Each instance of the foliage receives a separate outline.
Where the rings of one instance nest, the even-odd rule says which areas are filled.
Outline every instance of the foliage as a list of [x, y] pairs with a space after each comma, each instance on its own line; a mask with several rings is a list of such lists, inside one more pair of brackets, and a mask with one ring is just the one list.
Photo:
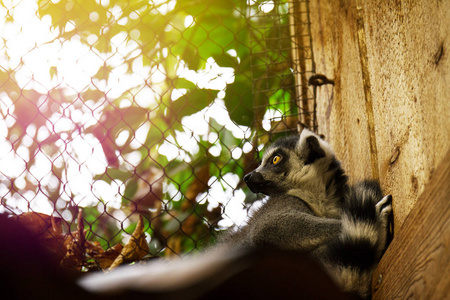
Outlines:
[[[270, 1], [214, 0], [142, 1], [116, 0], [62, 0], [58, 1], [38, 0], [38, 16], [42, 18], [51, 17], [52, 27], [56, 33], [55, 41], [79, 41], [105, 61], [92, 77], [89, 85], [79, 91], [61, 84], [46, 92], [19, 87], [15, 79], [17, 70], [0, 68], [0, 84], [12, 103], [4, 115], [12, 120], [6, 138], [16, 153], [21, 146], [26, 145], [30, 159], [24, 159], [26, 172], [32, 172], [35, 157], [44, 153], [51, 165], [51, 171], [46, 178], [56, 179], [56, 184], [47, 185], [32, 176], [27, 177], [26, 190], [44, 194], [59, 212], [70, 211], [72, 216], [71, 228], [77, 225], [78, 206], [83, 206], [84, 225], [88, 233], [87, 238], [98, 243], [105, 249], [115, 246], [123, 239], [122, 231], [132, 234], [139, 214], [145, 217], [145, 230], [150, 237], [150, 253], [168, 255], [194, 251], [209, 239], [212, 230], [217, 230], [225, 200], [218, 206], [211, 208], [208, 191], [212, 184], [220, 183], [224, 190], [240, 187], [223, 179], [226, 174], [235, 174], [240, 178], [255, 165], [254, 158], [257, 151], [257, 136], [264, 130], [261, 124], [268, 107], [282, 113], [296, 106], [284, 107], [292, 101], [292, 74], [289, 64], [282, 64], [288, 54], [289, 42], [271, 43], [274, 37], [287, 37], [286, 26], [279, 28], [261, 17], [261, 5], [274, 3]], [[75, 199], [74, 194], [64, 186], [68, 179], [67, 164], [85, 165], [88, 161], [78, 156], [70, 144], [79, 139], [91, 142], [91, 147], [100, 146], [106, 161], [104, 172], [96, 172], [90, 187], [98, 181], [118, 189], [121, 199], [121, 207], [113, 207], [100, 195], [97, 202], [85, 205], [72, 201], [61, 202], [60, 197]], [[136, 64], [150, 72], [148, 78], [124, 90], [116, 97], [111, 97], [104, 83], [110, 81], [116, 67], [112, 58], [120, 54], [122, 65], [127, 67], [124, 76], [135, 74]], [[210, 115], [207, 131], [200, 134], [185, 124], [189, 117], [203, 118], [218, 100], [222, 99], [229, 117], [242, 131], [240, 136]], [[216, 65], [233, 70], [233, 78], [225, 86], [217, 87], [211, 83], [218, 78], [210, 78], [210, 84], [202, 84], [187, 74], [202, 74]], [[287, 14], [274, 9], [264, 16], [276, 16], [277, 25], [287, 25]], [[151, 90], [154, 99], [143, 104], [136, 100], [143, 89]], [[51, 125], [63, 119], [70, 120], [71, 124], [67, 130], [57, 131]], [[115, 211], [120, 209], [126, 216], [127, 223], [115, 221]], [[10, 196], [20, 192], [12, 177], [9, 189]], [[187, 134], [197, 145], [189, 148], [182, 144]], [[77, 110], [91, 116], [91, 120], [72, 117]], [[173, 158], [164, 150], [174, 146], [180, 155]], [[48, 69], [51, 78], [58, 76], [58, 70], [53, 66]], [[140, 130], [145, 130], [145, 139], [140, 141], [135, 133]], [[156, 73], [163, 73], [163, 79], [154, 79]], [[241, 149], [241, 155], [232, 155], [234, 149]], [[243, 136], [251, 140], [249, 150]], [[141, 158], [137, 161], [128, 158], [134, 155]], [[255, 87], [262, 92], [254, 94]]]

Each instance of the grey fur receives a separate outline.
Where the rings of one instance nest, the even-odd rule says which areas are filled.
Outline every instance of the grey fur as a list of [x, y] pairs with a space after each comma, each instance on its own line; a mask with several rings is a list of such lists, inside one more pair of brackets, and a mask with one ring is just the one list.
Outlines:
[[[300, 136], [292, 136], [278, 140], [267, 149], [258, 168], [245, 176], [244, 180], [253, 192], [261, 192], [269, 196], [267, 202], [255, 213], [241, 230], [226, 238], [224, 242], [247, 247], [273, 246], [284, 249], [304, 251], [308, 253], [323, 265], [328, 272], [345, 291], [365, 298], [369, 297], [372, 272], [387, 245], [388, 219], [391, 212], [390, 195], [383, 198], [378, 183], [366, 180], [351, 187], [347, 184], [347, 178], [329, 145], [309, 130], [304, 130]], [[273, 160], [276, 155], [282, 158], [274, 165]]]
[[339, 234], [341, 230], [341, 223], [338, 219], [316, 217], [311, 210], [304, 202], [293, 196], [276, 194], [270, 197], [266, 203], [253, 215], [245, 226], [237, 232], [223, 238], [222, 243], [232, 244], [239, 247], [275, 247], [288, 250], [311, 251], [328, 241]]

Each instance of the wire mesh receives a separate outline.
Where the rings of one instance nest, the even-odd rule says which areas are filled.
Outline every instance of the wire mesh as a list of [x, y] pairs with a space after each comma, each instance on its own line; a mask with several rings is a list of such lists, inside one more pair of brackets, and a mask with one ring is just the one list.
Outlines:
[[252, 66], [256, 75], [253, 84], [255, 120], [265, 131], [270, 133], [289, 132], [296, 132], [306, 127], [316, 131], [318, 126], [315, 117], [315, 102], [314, 91], [309, 87], [308, 80], [315, 72], [310, 26], [308, 1], [302, 0], [287, 2], [279, 1], [270, 3], [269, 7], [262, 7], [254, 16], [256, 25], [252, 33]]
[[0, 85], [0, 107], [3, 118], [0, 124], [0, 212], [8, 214], [40, 236], [50, 250], [59, 256], [63, 265], [84, 270], [111, 268], [118, 264], [156, 256], [179, 255], [195, 251], [213, 242], [216, 234], [232, 226], [243, 224], [255, 196], [241, 183], [242, 176], [256, 166], [258, 154], [266, 142], [275, 135], [296, 132], [301, 125], [315, 129], [314, 100], [305, 80], [314, 70], [306, 2], [205, 0], [147, 1], [81, 0], [35, 0], [17, 1], [1, 2]]

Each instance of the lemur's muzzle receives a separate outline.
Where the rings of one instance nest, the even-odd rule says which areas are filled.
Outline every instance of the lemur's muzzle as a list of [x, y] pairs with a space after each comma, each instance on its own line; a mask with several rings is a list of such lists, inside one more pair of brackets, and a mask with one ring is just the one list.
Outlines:
[[272, 184], [273, 186], [272, 182], [264, 179], [261, 173], [254, 171], [251, 172], [244, 176], [244, 180], [247, 185], [253, 193], [262, 193], [268, 195], [270, 192]]

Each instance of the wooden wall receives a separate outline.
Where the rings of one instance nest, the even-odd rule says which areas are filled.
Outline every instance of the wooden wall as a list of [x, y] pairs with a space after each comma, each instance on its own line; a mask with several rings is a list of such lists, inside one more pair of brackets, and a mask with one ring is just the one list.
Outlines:
[[311, 26], [316, 73], [323, 74], [335, 81], [335, 85], [324, 85], [317, 88], [318, 129], [333, 146], [347, 171], [352, 181], [378, 176], [385, 192], [393, 195], [395, 218], [395, 232], [399, 230], [438, 165], [450, 163], [442, 160], [450, 146], [450, 0], [413, 0], [379, 1], [357, 0], [310, 0]]
[[378, 178], [385, 193], [393, 195], [394, 221], [394, 240], [382, 259], [373, 279], [374, 299], [449, 299], [450, 284], [450, 211], [450, 4], [450, 0], [403, 0], [381, 1], [359, 0], [310, 0], [310, 11], [316, 72], [334, 80], [335, 84], [317, 87], [317, 112], [319, 133], [323, 134], [332, 145], [352, 181], [368, 178]]

